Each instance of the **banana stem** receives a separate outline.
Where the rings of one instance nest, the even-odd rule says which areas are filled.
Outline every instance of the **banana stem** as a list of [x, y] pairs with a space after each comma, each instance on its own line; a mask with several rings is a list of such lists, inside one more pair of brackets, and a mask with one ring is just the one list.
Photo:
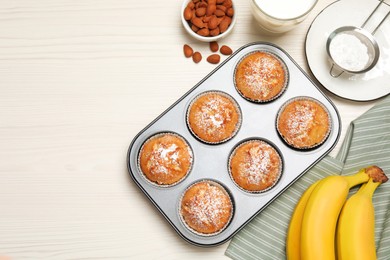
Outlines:
[[361, 169], [359, 172], [353, 175], [348, 176], [344, 176], [346, 180], [348, 183], [349, 188], [353, 187], [357, 185], [368, 181], [369, 179], [369, 178], [368, 174], [367, 174], [365, 169]]
[[371, 198], [372, 198], [373, 194], [378, 186], [382, 183], [378, 182], [374, 182], [372, 178], [370, 178], [368, 182], [358, 190], [358, 194], [363, 194]]
[[348, 176], [344, 176], [348, 183], [349, 187], [350, 188], [359, 184], [366, 182], [371, 178], [372, 178], [374, 183], [385, 183], [388, 179], [388, 178], [385, 174], [382, 169], [377, 166], [374, 165], [360, 170], [356, 174]]

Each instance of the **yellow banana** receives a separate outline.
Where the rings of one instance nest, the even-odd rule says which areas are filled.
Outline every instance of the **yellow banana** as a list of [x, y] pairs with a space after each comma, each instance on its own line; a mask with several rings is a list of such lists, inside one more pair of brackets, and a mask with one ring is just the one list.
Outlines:
[[301, 243], [300, 247], [302, 260], [333, 260], [336, 258], [335, 253], [335, 238], [337, 219], [348, 194], [350, 188], [354, 186], [368, 181], [369, 177], [366, 169], [362, 169], [356, 174], [348, 176], [329, 176], [323, 179], [313, 190], [308, 201], [303, 215], [301, 233]]
[[349, 198], [343, 207], [340, 216], [337, 226], [337, 233], [336, 237], [337, 245], [337, 254], [339, 260], [376, 260], [375, 236], [374, 232], [375, 218], [374, 207], [372, 203], [372, 197], [375, 190], [380, 184], [386, 182], [387, 178], [379, 167], [378, 174], [370, 179], [367, 184], [363, 185], [358, 191], [358, 192]]
[[286, 244], [286, 255], [288, 260], [301, 260], [300, 247], [301, 230], [302, 220], [303, 214], [308, 200], [312, 192], [316, 186], [321, 180], [319, 180], [311, 185], [303, 194], [297, 204], [291, 217], [287, 235]]

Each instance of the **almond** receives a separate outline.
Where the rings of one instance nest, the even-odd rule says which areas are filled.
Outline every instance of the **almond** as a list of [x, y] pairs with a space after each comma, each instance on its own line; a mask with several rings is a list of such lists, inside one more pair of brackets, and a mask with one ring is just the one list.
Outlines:
[[214, 6], [217, 2], [217, 0], [208, 0], [208, 4], [211, 5], [209, 4], [214, 4]]
[[214, 29], [209, 31], [210, 36], [216, 36], [220, 34], [220, 32], [219, 27], [217, 27]]
[[194, 9], [192, 9], [192, 17], [190, 21], [192, 20], [192, 18], [196, 17], [196, 10]]
[[232, 1], [230, 0], [225, 0], [223, 4], [226, 8], [228, 8], [232, 7]]
[[221, 10], [217, 9], [215, 12], [215, 14], [217, 17], [221, 17], [225, 16], [225, 12], [224, 12]]
[[198, 31], [197, 32], [198, 35], [205, 36], [209, 36], [209, 29], [208, 28], [204, 28], [202, 29], [201, 29]]
[[219, 46], [217, 42], [215, 41], [211, 42], [210, 41], [209, 47], [210, 45], [210, 50], [213, 52], [217, 52], [219, 48]]
[[193, 50], [188, 44], [184, 44], [183, 49], [183, 50], [185, 57], [189, 58], [190, 57], [193, 55]]
[[197, 63], [198, 63], [202, 60], [202, 56], [199, 52], [195, 52], [192, 57], [194, 62]]
[[202, 7], [207, 8], [208, 4], [205, 2], [199, 2], [198, 4], [198, 8], [204, 8]]
[[224, 18], [225, 17], [217, 17], [217, 26], [219, 26], [222, 21]]
[[219, 4], [223, 4], [225, 0], [216, 0], [216, 3]]
[[221, 54], [226, 55], [231, 55], [233, 52], [231, 48], [225, 45], [223, 45], [220, 49]]
[[203, 17], [206, 13], [206, 8], [204, 7], [200, 8], [197, 8], [196, 11], [196, 15], [199, 17]]
[[216, 6], [217, 10], [221, 10], [226, 13], [227, 8], [225, 6], [221, 5], [218, 5]]
[[192, 16], [192, 11], [190, 7], [186, 7], [184, 10], [184, 19], [188, 21], [191, 20]]
[[187, 7], [191, 8], [189, 9], [194, 9], [195, 5], [193, 1], [190, 1], [187, 5]]
[[212, 30], [218, 27], [218, 18], [214, 15], [212, 16], [211, 17], [211, 18], [208, 23], [208, 27], [211, 31]]
[[212, 64], [218, 64], [220, 61], [220, 55], [216, 54], [211, 54], [213, 55], [208, 56], [207, 61]]
[[199, 28], [203, 28], [204, 27], [204, 23], [203, 22], [200, 18], [196, 17], [193, 17], [191, 20], [192, 24]]
[[210, 4], [209, 2], [209, 6], [208, 4], [206, 14], [208, 16], [213, 15], [216, 10], [216, 5], [214, 4]]
[[228, 16], [232, 17], [234, 14], [234, 12], [233, 8], [229, 8], [226, 13]]
[[191, 25], [191, 29], [195, 32], [196, 32], [200, 29], [194, 25]]
[[213, 16], [204, 16], [202, 20], [203, 20], [204, 23], [208, 23], [212, 17]]
[[220, 24], [219, 25], [220, 33], [224, 33], [227, 29], [229, 26], [231, 22], [231, 18], [227, 16], [224, 16], [224, 17]]

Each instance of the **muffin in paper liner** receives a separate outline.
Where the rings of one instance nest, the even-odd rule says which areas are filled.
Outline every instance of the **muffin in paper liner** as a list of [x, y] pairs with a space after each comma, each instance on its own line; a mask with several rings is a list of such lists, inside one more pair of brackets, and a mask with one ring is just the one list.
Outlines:
[[284, 103], [279, 110], [276, 119], [276, 128], [278, 133], [286, 144], [293, 148], [300, 150], [308, 150], [317, 148], [324, 143], [330, 134], [332, 127], [332, 120], [328, 110], [320, 101], [311, 97], [303, 96], [292, 98]]
[[147, 182], [155, 186], [162, 187], [171, 187], [183, 181], [188, 176], [192, 169], [194, 159], [193, 156], [193, 152], [191, 147], [185, 138], [174, 132], [161, 132], [152, 135], [146, 139], [139, 150], [137, 160], [139, 172]]
[[280, 152], [276, 147], [276, 146], [269, 141], [262, 138], [251, 138], [238, 143], [230, 154], [228, 164], [228, 169], [230, 177], [237, 187], [246, 192], [254, 194], [262, 193], [271, 190], [279, 181], [282, 175], [284, 166], [282, 156]]
[[199, 94], [193, 99], [188, 107], [186, 115], [186, 120], [187, 126], [192, 134], [199, 140], [208, 144], [218, 144], [223, 143], [233, 138], [238, 132], [241, 126], [242, 118], [241, 110], [236, 100], [228, 94], [224, 92], [215, 90], [206, 91]]
[[226, 188], [218, 182], [210, 179], [203, 179], [197, 181], [186, 188], [179, 200], [178, 211], [179, 217], [182, 223], [188, 230], [197, 235], [207, 237], [218, 235], [228, 227], [232, 220], [234, 213], [234, 203], [232, 197]]
[[287, 67], [283, 60], [277, 55], [266, 50], [258, 50], [251, 52], [242, 57], [236, 65], [234, 72], [234, 85], [239, 94], [246, 100], [257, 103], [268, 103], [280, 97], [286, 91], [289, 81], [289, 72]]

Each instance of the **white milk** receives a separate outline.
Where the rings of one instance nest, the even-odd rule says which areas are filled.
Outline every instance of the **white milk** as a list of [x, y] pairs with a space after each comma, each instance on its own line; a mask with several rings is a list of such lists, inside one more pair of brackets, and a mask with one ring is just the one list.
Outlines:
[[255, 18], [260, 26], [267, 31], [274, 33], [278, 33], [285, 32], [292, 29], [296, 25], [305, 19], [308, 14], [316, 4], [318, 0], [251, 0], [252, 11]]

